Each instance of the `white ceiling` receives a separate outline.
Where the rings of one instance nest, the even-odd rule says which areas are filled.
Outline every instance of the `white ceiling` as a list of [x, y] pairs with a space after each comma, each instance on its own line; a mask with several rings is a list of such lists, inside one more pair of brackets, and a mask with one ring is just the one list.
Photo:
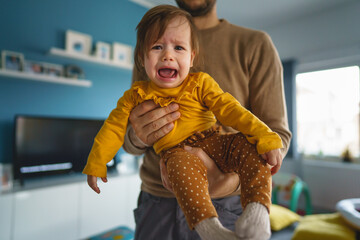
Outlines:
[[[217, 0], [217, 4], [218, 16], [221, 18], [225, 18], [234, 24], [264, 30], [290, 21], [294, 21], [299, 18], [303, 18], [312, 15], [316, 14], [341, 6], [358, 0]], [[131, 0], [149, 8], [156, 5], [163, 4], [167, 4], [176, 5], [175, 0]]]

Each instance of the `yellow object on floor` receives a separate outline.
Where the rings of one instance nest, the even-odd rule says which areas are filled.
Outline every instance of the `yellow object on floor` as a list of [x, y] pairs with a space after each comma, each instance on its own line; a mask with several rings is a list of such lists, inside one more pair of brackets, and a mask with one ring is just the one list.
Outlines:
[[289, 226], [290, 225], [300, 220], [301, 216], [294, 212], [284, 207], [274, 204], [272, 204], [270, 208], [270, 220], [271, 230], [274, 231], [278, 231]]
[[355, 240], [355, 231], [350, 228], [342, 218], [339, 213], [333, 213], [329, 214], [322, 214], [308, 215], [303, 217], [300, 221], [298, 226], [296, 228], [292, 240], [351, 240]]

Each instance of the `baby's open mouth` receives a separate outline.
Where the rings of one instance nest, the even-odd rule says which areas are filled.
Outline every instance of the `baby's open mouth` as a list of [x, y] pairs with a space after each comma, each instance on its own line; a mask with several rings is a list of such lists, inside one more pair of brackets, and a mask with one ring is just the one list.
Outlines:
[[164, 78], [172, 78], [176, 77], [177, 73], [177, 70], [168, 68], [162, 68], [164, 69], [160, 69], [158, 72], [159, 76], [163, 77]]

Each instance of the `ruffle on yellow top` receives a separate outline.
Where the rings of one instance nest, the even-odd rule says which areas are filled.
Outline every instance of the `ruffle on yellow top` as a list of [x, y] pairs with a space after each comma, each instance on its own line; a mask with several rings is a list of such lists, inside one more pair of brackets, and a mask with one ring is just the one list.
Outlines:
[[180, 103], [182, 98], [187, 95], [192, 95], [196, 87], [200, 87], [197, 81], [189, 81], [189, 74], [181, 85], [175, 88], [168, 89], [160, 88], [150, 81], [138, 81], [133, 84], [132, 89], [141, 97], [141, 101], [152, 100], [157, 104], [158, 104], [162, 107], [168, 106], [172, 102]]

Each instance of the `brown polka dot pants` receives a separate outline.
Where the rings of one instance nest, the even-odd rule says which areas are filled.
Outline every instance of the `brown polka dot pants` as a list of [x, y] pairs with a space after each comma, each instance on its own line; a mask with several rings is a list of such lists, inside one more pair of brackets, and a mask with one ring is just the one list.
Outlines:
[[217, 217], [216, 210], [212, 204], [208, 189], [207, 170], [201, 159], [193, 155], [186, 152], [183, 148], [184, 145], [201, 148], [215, 161], [217, 165], [222, 171], [227, 173], [232, 172], [239, 174], [241, 185], [241, 201], [244, 209], [248, 203], [255, 202], [259, 202], [269, 209], [271, 202], [271, 173], [270, 168], [257, 152], [255, 145], [249, 143], [242, 133], [222, 135], [216, 130], [211, 129], [195, 134], [176, 146], [168, 150], [162, 151], [161, 156], [165, 159], [169, 176], [176, 198], [186, 217], [190, 229], [193, 229], [196, 224], [205, 219], [212, 217]]

